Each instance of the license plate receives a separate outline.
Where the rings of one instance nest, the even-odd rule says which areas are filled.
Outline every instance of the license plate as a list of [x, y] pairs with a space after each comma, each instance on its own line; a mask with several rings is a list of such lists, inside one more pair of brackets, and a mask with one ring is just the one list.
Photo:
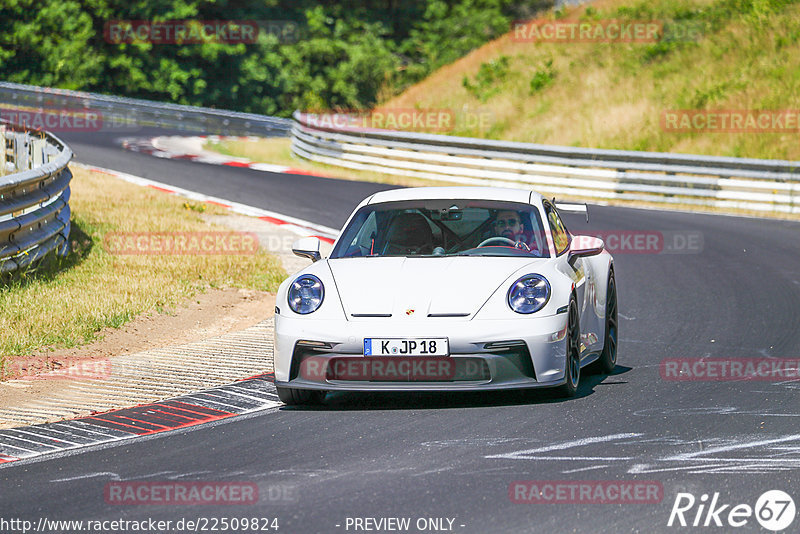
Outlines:
[[364, 356], [449, 356], [449, 347], [448, 338], [364, 338]]

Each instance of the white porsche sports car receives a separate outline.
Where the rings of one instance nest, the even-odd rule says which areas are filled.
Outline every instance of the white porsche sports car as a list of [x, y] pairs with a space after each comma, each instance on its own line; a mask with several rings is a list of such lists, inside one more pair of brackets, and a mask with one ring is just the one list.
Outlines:
[[607, 374], [615, 367], [617, 350], [617, 304], [613, 260], [600, 239], [569, 234], [558, 211], [585, 211], [585, 205], [556, 204], [531, 191], [476, 187], [427, 187], [389, 190], [375, 194], [361, 202], [346, 223], [328, 258], [322, 259], [317, 238], [302, 238], [293, 245], [294, 254], [310, 258], [314, 263], [286, 280], [279, 288], [276, 302], [274, 368], [278, 395], [285, 404], [319, 403], [328, 391], [456, 391], [556, 387], [564, 396], [573, 396], [578, 388], [583, 368], [590, 364]]

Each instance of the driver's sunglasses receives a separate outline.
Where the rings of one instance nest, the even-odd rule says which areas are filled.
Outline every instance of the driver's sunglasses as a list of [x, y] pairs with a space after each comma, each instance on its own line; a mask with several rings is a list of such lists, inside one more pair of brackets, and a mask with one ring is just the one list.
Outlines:
[[507, 220], [499, 220], [495, 221], [496, 226], [500, 228], [503, 228], [507, 226], [510, 227], [514, 227], [519, 225], [520, 223], [519, 219], [511, 219]]

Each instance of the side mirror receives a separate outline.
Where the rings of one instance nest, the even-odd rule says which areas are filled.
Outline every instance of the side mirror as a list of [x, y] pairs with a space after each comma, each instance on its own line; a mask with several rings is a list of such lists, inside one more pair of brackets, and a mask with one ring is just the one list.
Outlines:
[[602, 239], [593, 236], [579, 235], [577, 236], [573, 236], [568, 254], [570, 259], [577, 257], [587, 257], [597, 255], [604, 251], [604, 243]]
[[315, 262], [321, 259], [320, 250], [320, 240], [315, 237], [305, 237], [295, 241], [292, 246], [292, 251], [296, 256], [308, 258]]

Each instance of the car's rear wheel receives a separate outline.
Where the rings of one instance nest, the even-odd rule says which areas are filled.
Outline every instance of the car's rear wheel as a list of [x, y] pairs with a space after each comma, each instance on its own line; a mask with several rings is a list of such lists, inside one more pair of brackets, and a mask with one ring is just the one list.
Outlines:
[[612, 372], [616, 366], [617, 356], [618, 331], [617, 294], [614, 275], [612, 270], [609, 275], [606, 298], [606, 311], [605, 334], [604, 347], [598, 362], [598, 369], [603, 373], [608, 374]]
[[573, 397], [576, 393], [579, 387], [581, 371], [580, 360], [580, 332], [577, 302], [572, 298], [569, 305], [568, 312], [568, 321], [566, 341], [565, 383], [558, 388], [559, 395], [566, 397]]
[[320, 404], [324, 399], [326, 395], [326, 391], [316, 390], [308, 390], [276, 386], [278, 396], [281, 401], [287, 405], [311, 405]]

